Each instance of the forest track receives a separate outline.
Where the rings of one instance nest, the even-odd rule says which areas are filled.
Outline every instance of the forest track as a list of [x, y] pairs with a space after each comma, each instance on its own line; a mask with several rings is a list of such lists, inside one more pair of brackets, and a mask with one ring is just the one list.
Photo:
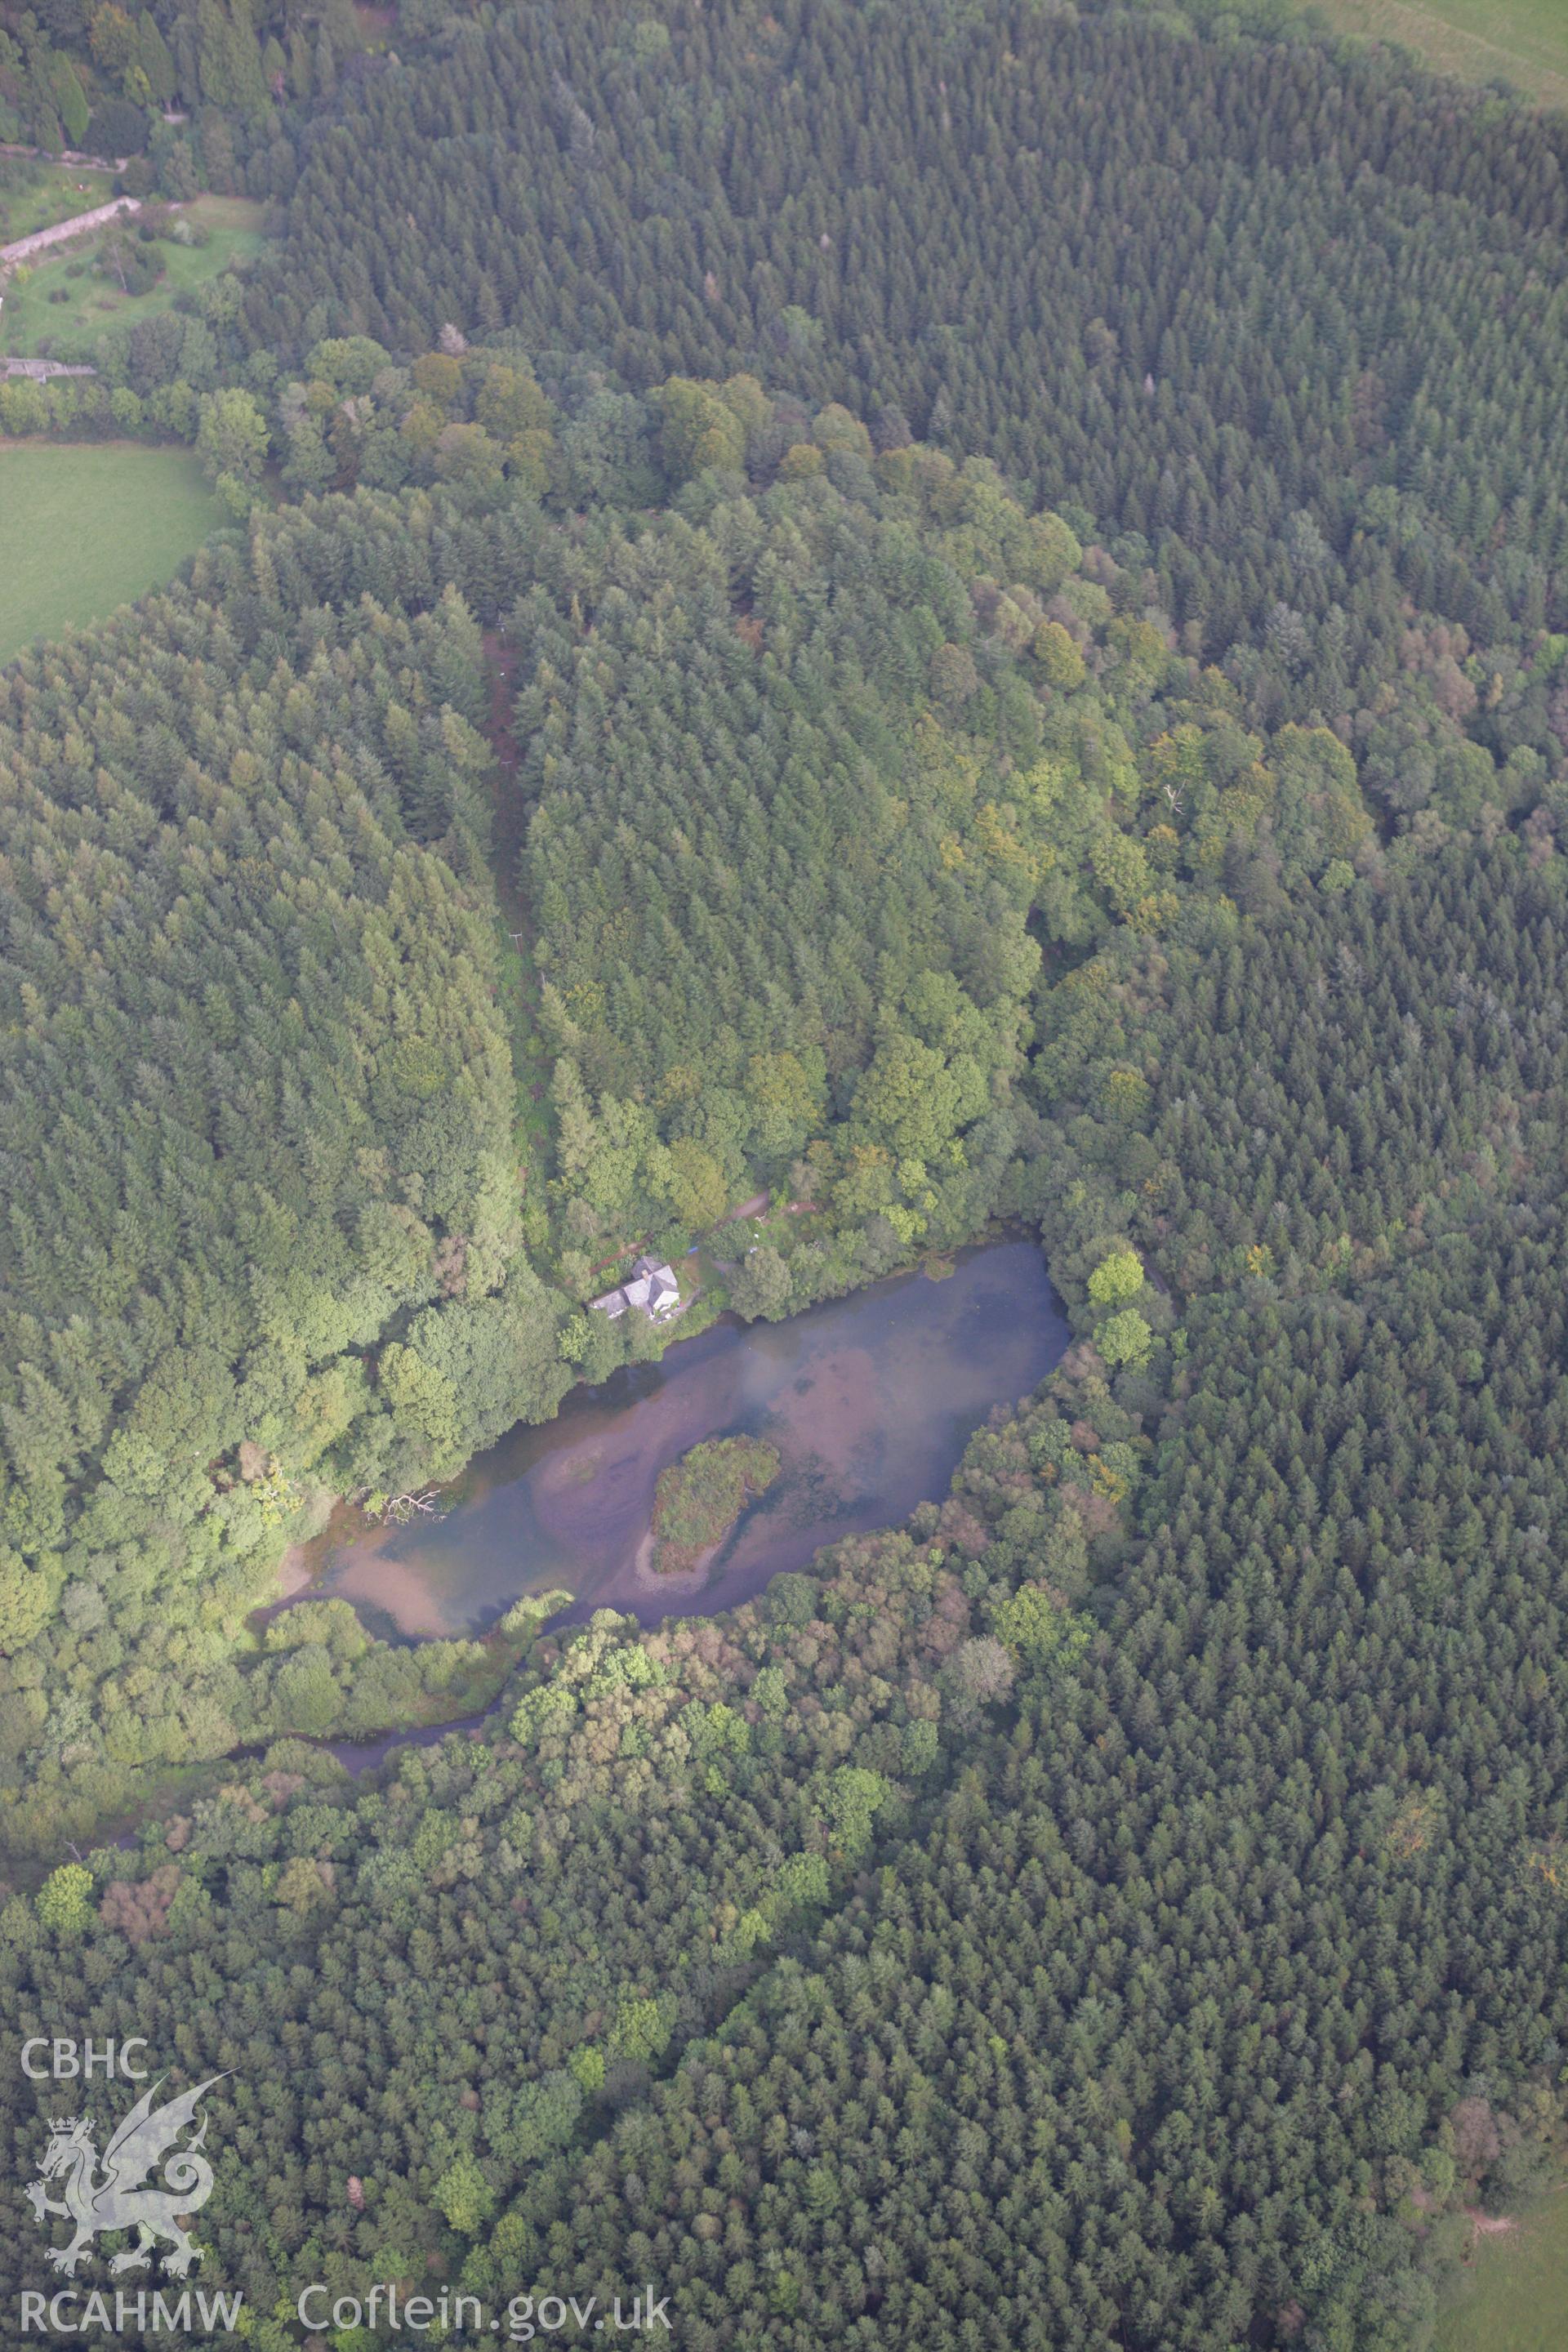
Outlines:
[[489, 696], [488, 739], [494, 755], [492, 866], [498, 902], [516, 942], [531, 950], [532, 939], [529, 912], [521, 885], [520, 866], [527, 828], [527, 815], [517, 784], [522, 757], [512, 725], [512, 706], [520, 653], [500, 630], [487, 629], [482, 634]]
[[550, 1076], [550, 1059], [539, 1029], [541, 988], [533, 954], [533, 926], [521, 876], [530, 814], [520, 783], [521, 754], [511, 720], [520, 650], [498, 629], [486, 629], [481, 635], [489, 698], [486, 734], [495, 760], [490, 784], [492, 809], [490, 870], [502, 929], [502, 990], [528, 1153], [542, 1144], [549, 1127], [542, 1106]]

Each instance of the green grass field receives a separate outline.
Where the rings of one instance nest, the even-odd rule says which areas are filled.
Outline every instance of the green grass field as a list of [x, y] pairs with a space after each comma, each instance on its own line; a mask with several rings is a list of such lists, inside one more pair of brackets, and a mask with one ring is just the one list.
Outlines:
[[[25, 282], [11, 281], [0, 315], [0, 353], [34, 356], [47, 339], [50, 356], [63, 360], [90, 360], [97, 338], [112, 320], [142, 319], [169, 308], [178, 295], [217, 275], [230, 262], [259, 249], [261, 207], [241, 200], [207, 195], [187, 207], [187, 216], [211, 231], [207, 244], [190, 248], [162, 239], [155, 249], [163, 266], [163, 277], [146, 294], [127, 298], [113, 280], [96, 270], [97, 241], [84, 241], [36, 266]], [[64, 302], [50, 299], [63, 293]]]
[[114, 192], [113, 173], [27, 159], [0, 157], [0, 245], [6, 244], [110, 201]]
[[1527, 98], [1546, 106], [1568, 110], [1568, 0], [1315, 0], [1315, 13], [1342, 32], [1396, 41], [1418, 55], [1431, 68], [1474, 82], [1508, 79]]
[[26, 439], [0, 443], [0, 661], [7, 660], [35, 638], [106, 616], [118, 606], [166, 582], [225, 516], [189, 451], [117, 443], [68, 445]]
[[1568, 2190], [1559, 2190], [1524, 2215], [1516, 2232], [1482, 2239], [1478, 2245], [1471, 2276], [1463, 2294], [1439, 2323], [1432, 2352], [1561, 2352], [1568, 2336]]

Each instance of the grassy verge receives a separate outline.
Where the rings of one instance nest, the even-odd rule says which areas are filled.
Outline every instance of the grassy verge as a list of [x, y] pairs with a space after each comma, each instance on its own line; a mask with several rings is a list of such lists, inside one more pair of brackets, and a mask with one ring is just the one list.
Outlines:
[[29, 439], [0, 443], [0, 661], [8, 660], [34, 639], [94, 621], [167, 581], [226, 515], [205, 484], [191, 451], [120, 443], [65, 445]]
[[68, 362], [91, 362], [99, 336], [111, 324], [135, 321], [169, 309], [179, 296], [215, 278], [234, 260], [246, 257], [261, 247], [260, 207], [237, 199], [202, 196], [184, 215], [208, 233], [207, 243], [191, 247], [161, 239], [154, 249], [163, 266], [163, 276], [146, 293], [128, 296], [99, 265], [100, 242], [78, 241], [11, 279], [0, 316], [0, 352], [13, 356], [47, 356]]
[[1568, 110], [1568, 6], [1563, 0], [1314, 0], [1313, 14], [1339, 32], [1396, 42], [1414, 52], [1431, 68], [1476, 83], [1505, 79], [1536, 104]]
[[1460, 2295], [1439, 2321], [1433, 2352], [1562, 2352], [1568, 2326], [1568, 2189], [1560, 2189], [1523, 2215], [1511, 2231], [1478, 2238], [1468, 2279]]

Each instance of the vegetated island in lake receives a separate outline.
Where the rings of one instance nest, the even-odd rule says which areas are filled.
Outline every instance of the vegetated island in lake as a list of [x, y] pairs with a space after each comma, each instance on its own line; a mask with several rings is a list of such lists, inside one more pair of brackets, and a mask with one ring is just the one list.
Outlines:
[[772, 1444], [751, 1437], [736, 1436], [701, 1442], [660, 1473], [657, 1482], [652, 1528], [654, 1569], [661, 1573], [685, 1573], [695, 1570], [731, 1532], [747, 1501], [763, 1493], [778, 1474], [782, 1459]]

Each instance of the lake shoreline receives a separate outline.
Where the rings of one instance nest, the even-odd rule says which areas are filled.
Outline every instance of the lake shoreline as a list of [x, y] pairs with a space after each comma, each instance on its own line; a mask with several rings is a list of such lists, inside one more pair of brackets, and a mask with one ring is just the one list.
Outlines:
[[[665, 1368], [671, 1359], [717, 1332], [766, 1328], [787, 1331], [810, 1318], [868, 1297], [889, 1286], [921, 1278], [936, 1285], [952, 1279], [964, 1262], [1012, 1245], [1026, 1245], [1038, 1254], [1038, 1241], [1027, 1227], [999, 1220], [970, 1242], [942, 1252], [932, 1252], [840, 1296], [816, 1301], [774, 1326], [751, 1325], [730, 1307], [699, 1329], [672, 1332], [652, 1366], [623, 1366], [600, 1384], [579, 1378], [564, 1394], [551, 1422], [517, 1422], [493, 1444], [469, 1458], [449, 1481], [437, 1486], [436, 1521], [445, 1520], [470, 1499], [469, 1487], [477, 1466], [528, 1430], [550, 1430], [562, 1418], [607, 1390], [626, 1374]], [[278, 1564], [274, 1591], [250, 1608], [246, 1622], [258, 1632], [295, 1603], [331, 1597], [324, 1582], [333, 1554], [347, 1545], [378, 1545], [395, 1531], [394, 1524], [370, 1518], [359, 1503], [345, 1496], [333, 1496], [326, 1519], [314, 1535], [289, 1545]], [[648, 1573], [645, 1590], [650, 1598], [661, 1590], [689, 1591], [712, 1563], [679, 1575]], [[1046, 1274], [1044, 1283], [1053, 1318], [1061, 1318], [1060, 1299]]]
[[[899, 1522], [917, 1502], [941, 1496], [970, 1435], [994, 1408], [1034, 1391], [1071, 1338], [1037, 1244], [1012, 1233], [944, 1259], [938, 1276], [910, 1268], [773, 1325], [723, 1315], [703, 1331], [676, 1339], [656, 1362], [622, 1367], [595, 1389], [579, 1383], [550, 1423], [519, 1423], [466, 1465], [439, 1513], [395, 1527], [371, 1525], [340, 1507], [308, 1549], [310, 1583], [267, 1612], [270, 1620], [302, 1600], [347, 1599], [373, 1634], [397, 1643], [482, 1637], [516, 1601], [545, 1589], [573, 1592], [563, 1623], [611, 1606], [652, 1625], [668, 1615], [709, 1614], [752, 1596], [784, 1567], [800, 1567], [837, 1538]], [[781, 1476], [745, 1505], [704, 1571], [662, 1576], [645, 1549], [658, 1475], [702, 1441], [737, 1435], [762, 1439], [780, 1454]]]
[[[391, 1628], [395, 1644], [460, 1638], [508, 1655], [499, 1687], [476, 1708], [468, 1694], [454, 1714], [351, 1733], [280, 1731], [156, 1773], [160, 1795], [111, 1810], [94, 1843], [133, 1848], [145, 1823], [216, 1786], [237, 1768], [291, 1744], [329, 1755], [353, 1778], [378, 1769], [399, 1750], [482, 1729], [499, 1709], [523, 1651], [500, 1632], [500, 1617], [532, 1587], [572, 1591], [571, 1601], [530, 1630], [529, 1641], [613, 1606], [651, 1628], [672, 1617], [718, 1614], [755, 1596], [786, 1566], [804, 1568], [833, 1541], [900, 1524], [920, 1501], [941, 1499], [973, 1430], [1036, 1389], [1066, 1353], [1071, 1336], [1037, 1240], [1005, 1229], [934, 1263], [903, 1270], [771, 1326], [726, 1314], [702, 1332], [680, 1336], [654, 1364], [624, 1367], [596, 1389], [579, 1382], [552, 1423], [521, 1423], [468, 1464], [446, 1491], [450, 1506], [435, 1519], [392, 1529], [367, 1522], [359, 1507], [339, 1499], [319, 1535], [284, 1553], [278, 1578], [290, 1587], [249, 1614], [258, 1634], [298, 1603], [339, 1597], [386, 1617], [373, 1585], [386, 1570], [406, 1612], [421, 1606], [414, 1562], [470, 1514], [491, 1516], [543, 1465], [547, 1526], [569, 1544], [584, 1499], [608, 1486], [613, 1507], [600, 1528], [590, 1507], [587, 1553], [564, 1566], [557, 1549], [515, 1590], [515, 1540], [510, 1590], [490, 1589], [488, 1623]], [[663, 1575], [652, 1566], [651, 1509], [658, 1468], [730, 1424], [744, 1402], [738, 1369], [754, 1358], [752, 1411], [781, 1421], [795, 1475], [784, 1482], [800, 1523], [757, 1528], [776, 1490], [747, 1497], [736, 1522], [689, 1572]], [[616, 1423], [642, 1435], [625, 1463], [606, 1463]], [[363, 1570], [368, 1599], [342, 1588], [345, 1554]], [[620, 1545], [645, 1493], [648, 1523]], [[862, 1486], [846, 1508], [843, 1488]]]

